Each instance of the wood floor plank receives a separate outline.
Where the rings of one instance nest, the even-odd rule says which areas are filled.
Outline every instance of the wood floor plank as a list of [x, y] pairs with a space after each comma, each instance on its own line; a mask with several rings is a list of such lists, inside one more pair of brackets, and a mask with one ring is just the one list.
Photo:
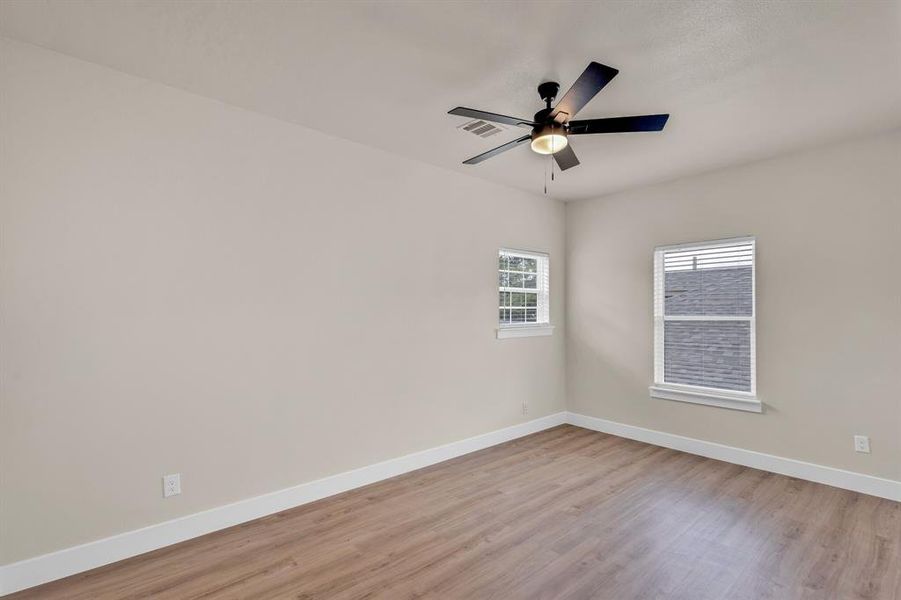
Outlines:
[[10, 600], [205, 599], [446, 599], [743, 600], [845, 599], [901, 600], [901, 504], [565, 425], [353, 491], [9, 596]]

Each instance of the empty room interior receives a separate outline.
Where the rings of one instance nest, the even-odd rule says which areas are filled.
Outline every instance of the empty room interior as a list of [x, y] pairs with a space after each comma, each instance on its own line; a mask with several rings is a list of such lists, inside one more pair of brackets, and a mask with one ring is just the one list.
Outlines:
[[901, 600], [901, 0], [603, 1], [0, 0], [0, 597], [13, 599], [748, 600]]

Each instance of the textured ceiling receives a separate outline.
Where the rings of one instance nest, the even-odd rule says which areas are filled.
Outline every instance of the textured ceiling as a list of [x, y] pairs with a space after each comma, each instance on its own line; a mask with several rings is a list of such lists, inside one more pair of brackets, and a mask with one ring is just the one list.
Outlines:
[[549, 189], [551, 198], [578, 199], [764, 157], [901, 124], [901, 5], [898, 1], [810, 2], [504, 2], [482, 3], [426, 2], [217, 2], [4, 0], [0, 5], [0, 34], [389, 151], [541, 195], [548, 160], [522, 147], [473, 167], [460, 165], [462, 160], [522, 134], [517, 128], [483, 140], [456, 128], [466, 120], [445, 113], [458, 104], [527, 118], [542, 106], [535, 89], [542, 80], [555, 79], [566, 89], [592, 59], [621, 69], [619, 75], [578, 116], [582, 118], [666, 112], [672, 115], [664, 133], [583, 136], [572, 143], [583, 164], [558, 176]]

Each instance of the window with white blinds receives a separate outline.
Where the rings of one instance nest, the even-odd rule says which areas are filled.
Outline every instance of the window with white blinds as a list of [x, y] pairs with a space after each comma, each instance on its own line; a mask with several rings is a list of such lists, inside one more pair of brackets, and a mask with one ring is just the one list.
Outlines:
[[755, 238], [734, 239], [656, 248], [654, 258], [655, 382], [651, 389], [653, 396], [759, 411], [760, 405], [756, 398], [755, 337]]
[[509, 328], [545, 325], [549, 324], [549, 259], [547, 254], [519, 250], [501, 249], [498, 256], [499, 327]]

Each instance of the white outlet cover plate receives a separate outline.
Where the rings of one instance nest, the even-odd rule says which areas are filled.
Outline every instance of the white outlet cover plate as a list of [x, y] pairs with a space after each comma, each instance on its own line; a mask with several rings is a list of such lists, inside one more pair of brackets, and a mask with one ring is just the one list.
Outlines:
[[164, 497], [168, 497], [180, 494], [181, 493], [180, 474], [171, 474], [163, 476], [163, 493]]
[[855, 451], [865, 453], [870, 453], [870, 444], [868, 436], [856, 435], [855, 434], [854, 439]]

